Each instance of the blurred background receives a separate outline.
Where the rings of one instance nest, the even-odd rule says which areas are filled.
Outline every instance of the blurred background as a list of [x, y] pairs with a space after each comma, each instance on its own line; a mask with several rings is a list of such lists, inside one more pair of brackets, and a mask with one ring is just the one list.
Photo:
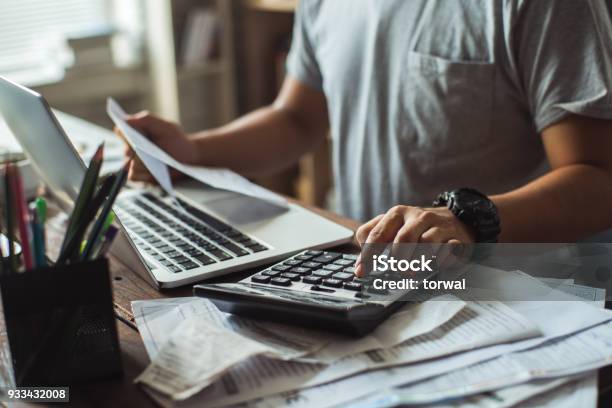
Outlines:
[[[91, 149], [86, 140], [97, 131], [85, 122], [74, 121], [73, 116], [109, 129], [112, 125], [105, 112], [105, 99], [111, 95], [130, 112], [146, 109], [172, 120], [179, 121], [188, 132], [221, 125], [242, 114], [272, 102], [285, 75], [285, 59], [290, 46], [294, 11], [298, 0], [2, 0], [0, 7], [0, 74], [43, 94], [53, 108], [71, 115], [59, 117], [69, 135], [84, 143], [81, 149]], [[296, 197], [310, 204], [325, 206], [331, 185], [329, 173], [329, 146], [325, 145], [316, 153], [304, 158], [299, 165], [278, 175], [255, 181], [283, 194]], [[0, 131], [0, 149], [7, 150], [6, 130], [4, 126]]]

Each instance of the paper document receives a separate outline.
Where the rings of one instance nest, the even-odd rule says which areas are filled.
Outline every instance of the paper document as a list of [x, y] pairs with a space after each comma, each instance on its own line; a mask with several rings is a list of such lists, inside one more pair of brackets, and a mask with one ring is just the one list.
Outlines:
[[215, 188], [227, 190], [264, 200], [274, 205], [286, 208], [288, 204], [284, 198], [264, 188], [252, 183], [245, 178], [227, 169], [209, 168], [184, 164], [179, 162], [135, 129], [128, 125], [125, 119], [127, 115], [119, 105], [111, 98], [107, 99], [107, 113], [114, 123], [123, 133], [136, 154], [140, 157], [147, 168], [156, 179], [164, 190], [170, 194], [174, 194], [171, 180], [169, 176], [168, 166], [173, 168], [192, 178]]
[[[198, 395], [195, 401], [206, 401], [207, 406], [219, 406], [246, 401], [282, 392], [319, 385], [365, 371], [416, 362], [474, 348], [531, 337], [539, 334], [536, 326], [501, 303], [495, 302], [471, 302], [448, 322], [431, 332], [414, 338], [390, 349], [372, 351], [347, 357], [326, 367], [310, 364], [276, 361], [263, 357], [257, 357], [235, 367], [226, 374], [222, 380], [213, 384]], [[421, 375], [427, 371], [422, 370], [416, 375]], [[231, 388], [225, 387], [227, 383], [232, 384]], [[445, 371], [449, 368], [436, 367]]]
[[[190, 302], [173, 302], [178, 308], [178, 315], [185, 317], [159, 351], [148, 368], [137, 380], [158, 391], [175, 399], [184, 399], [204, 388], [234, 365], [256, 355], [261, 355], [282, 360], [292, 360], [302, 358], [333, 340], [333, 336], [325, 333], [238, 317], [220, 312], [210, 301], [203, 299], [195, 299]], [[442, 323], [449, 319], [465, 305], [462, 301], [449, 297], [447, 300], [429, 300], [425, 306], [409, 305], [393, 319], [384, 322], [378, 336], [387, 334], [390, 341], [429, 331], [437, 325], [433, 322], [443, 319]], [[355, 352], [359, 351], [366, 347], [376, 347], [385, 342], [372, 335], [373, 341], [354, 341], [356, 345]], [[223, 336], [225, 332], [228, 343], [240, 350], [235, 356], [226, 351]], [[198, 353], [216, 353], [215, 358], [194, 357], [189, 354], [199, 349]], [[194, 332], [199, 330], [205, 333], [211, 326], [216, 329], [211, 336], [193, 336]], [[351, 350], [351, 340], [339, 336], [337, 340]], [[419, 323], [413, 331], [405, 330], [404, 326], [410, 326], [413, 319]], [[136, 305], [135, 309], [141, 309], [135, 313], [139, 321], [142, 319], [142, 305]], [[453, 313], [443, 312], [449, 308]], [[142, 336], [148, 331], [146, 327]], [[166, 381], [171, 377], [173, 381]], [[218, 349], [222, 352], [213, 352]]]
[[532, 398], [522, 403], [520, 408], [559, 408], [596, 407], [598, 401], [597, 372], [583, 379], [557, 388], [538, 396]]
[[132, 302], [132, 308], [138, 328], [150, 358], [154, 359], [158, 352], [181, 323], [193, 317], [198, 317], [208, 322], [227, 329], [275, 349], [282, 359], [295, 359], [318, 350], [331, 340], [322, 333], [298, 327], [281, 325], [273, 323], [242, 318], [219, 311], [212, 302], [205, 299], [194, 297], [185, 298], [139, 301]]
[[[524, 406], [532, 406], [530, 400], [537, 396], [537, 400], [558, 403], [567, 398], [568, 391], [578, 392], [578, 388], [587, 387], [592, 383], [592, 375], [585, 377], [568, 377], [552, 380], [541, 380], [502, 389], [492, 392], [480, 394], [458, 400], [454, 400], [450, 403], [443, 403], [426, 405], [430, 408], [508, 408], [513, 407], [520, 403]], [[391, 408], [405, 404], [402, 393], [398, 393], [391, 389], [385, 389], [369, 397], [350, 401], [342, 404], [354, 408]], [[259, 403], [257, 407], [263, 408], [263, 404]], [[578, 406], [589, 406], [587, 405], [574, 405]]]
[[417, 336], [431, 332], [443, 324], [448, 322], [466, 306], [465, 302], [453, 296], [442, 296], [417, 304], [408, 304], [390, 317], [377, 328], [373, 333], [360, 339], [338, 339], [331, 342], [322, 349], [310, 356], [313, 360], [329, 364], [347, 356], [370, 351], [390, 348]]
[[[393, 350], [400, 351], [397, 356], [375, 352], [346, 358], [323, 369], [307, 365], [273, 361], [258, 357], [229, 371], [221, 380], [191, 399], [177, 404], [151, 392], [152, 396], [165, 406], [198, 406], [204, 404], [213, 407], [235, 402], [246, 401], [275, 394], [285, 395], [293, 405], [308, 407], [316, 404], [302, 405], [293, 398], [296, 394], [309, 396], [326, 395], [325, 401], [343, 403], [342, 395], [350, 392], [351, 398], [360, 398], [384, 388], [409, 384], [497, 357], [501, 355], [537, 346], [548, 340], [573, 333], [610, 320], [612, 315], [609, 311], [596, 309], [572, 296], [567, 297], [573, 300], [540, 302], [536, 301], [512, 302], [508, 304], [520, 320], [526, 320], [520, 315], [529, 316], [529, 320], [536, 324], [544, 336], [507, 344], [498, 344], [478, 349], [476, 345], [483, 340], [495, 341], [490, 339], [489, 328], [493, 328], [492, 333], [516, 330], [517, 325], [501, 313], [487, 313], [488, 319], [469, 319], [458, 324], [458, 319], [466, 309], [448, 323], [456, 322], [456, 329], [447, 325], [443, 333], [436, 336], [422, 336], [415, 348], [397, 346]], [[511, 272], [496, 273], [486, 270], [491, 278], [491, 286], [502, 288], [518, 275]], [[432, 356], [436, 359], [418, 362], [422, 351], [424, 356]], [[474, 350], [452, 355], [446, 354], [466, 349], [466, 344]], [[332, 384], [320, 385], [315, 388], [305, 388], [335, 380]], [[365, 374], [353, 375], [367, 370], [376, 370]], [[322, 393], [321, 389], [330, 389], [329, 393]], [[418, 360], [407, 365], [400, 365], [413, 360]], [[354, 377], [340, 379], [349, 375]]]
[[[432, 374], [443, 365], [446, 369], [439, 371], [446, 373], [460, 366], [468, 366], [470, 361], [485, 361], [493, 356], [514, 350], [521, 350], [534, 343], [528, 340], [510, 345], [494, 346], [442, 359], [435, 360], [431, 362], [396, 368], [391, 371], [379, 371], [367, 373], [325, 385], [279, 395], [252, 402], [249, 406], [264, 407], [272, 407], [291, 403], [294, 408], [311, 406], [328, 407], [347, 404], [349, 400], [342, 396], [351, 395], [356, 406], [379, 407], [400, 405], [402, 393], [396, 393], [388, 388], [393, 384], [416, 382]], [[567, 321], [553, 318], [551, 324], [545, 325], [541, 323], [545, 320], [549, 321], [555, 306], [555, 302], [544, 302], [538, 313], [533, 315], [550, 338], [570, 333], [574, 330], [589, 327], [593, 322], [605, 321], [609, 314], [605, 311], [593, 315], [589, 315], [594, 309], [582, 302], [559, 302], [557, 310], [560, 316], [567, 316]], [[502, 389], [495, 392], [468, 397], [463, 405], [456, 402], [452, 406], [499, 408], [513, 405], [558, 384], [568, 382], [574, 377], [566, 377], [558, 380], [544, 380]], [[591, 401], [596, 401], [597, 392], [596, 381], [587, 380], [579, 383], [579, 389], [585, 400], [592, 395]], [[528, 310], [532, 315], [535, 302], [518, 302], [514, 305], [516, 309]], [[576, 398], [567, 398], [565, 391], [555, 393], [573, 402]], [[379, 390], [373, 396], [365, 397], [371, 389]], [[545, 400], [558, 402], [559, 398], [551, 396]], [[562, 406], [594, 406], [594, 404], [578, 405], [567, 404]], [[598, 308], [604, 309], [603, 303], [599, 302]], [[581, 321], [585, 325], [576, 324]]]
[[567, 337], [554, 340], [533, 349], [508, 354], [492, 360], [451, 372], [428, 381], [401, 388], [402, 402], [408, 404], [429, 403], [493, 390], [536, 379], [557, 378], [591, 371], [612, 363], [612, 321]]
[[153, 359], [157, 351], [180, 322], [192, 316], [201, 316], [226, 328], [277, 349], [283, 355], [283, 359], [325, 363], [334, 361], [346, 356], [372, 350], [390, 347], [431, 331], [450, 320], [465, 306], [464, 302], [452, 296], [443, 296], [417, 304], [409, 304], [385, 321], [370, 335], [357, 339], [303, 328], [244, 318], [219, 311], [212, 302], [201, 298], [190, 298], [138, 301], [132, 302], [133, 312], [149, 356]]
[[143, 383], [160, 392], [179, 400], [188, 398], [196, 393], [218, 378], [232, 366], [253, 356], [269, 352], [268, 348], [256, 342], [201, 319], [194, 318], [182, 322], [161, 349], [152, 362], [135, 381]]

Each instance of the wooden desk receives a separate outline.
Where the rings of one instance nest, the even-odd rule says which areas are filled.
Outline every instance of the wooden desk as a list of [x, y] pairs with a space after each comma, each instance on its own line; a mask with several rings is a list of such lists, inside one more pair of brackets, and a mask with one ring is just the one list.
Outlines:
[[[73, 386], [70, 391], [71, 406], [96, 407], [155, 407], [156, 405], [133, 381], [145, 368], [150, 362], [139, 333], [128, 320], [132, 318], [130, 301], [138, 300], [191, 296], [191, 286], [159, 292], [115, 258], [111, 258], [111, 269], [113, 280], [114, 295], [117, 311], [123, 314], [123, 318], [118, 320], [117, 324], [124, 370], [124, 376], [120, 379], [95, 383], [83, 386]], [[600, 395], [599, 406], [604, 407], [611, 406], [612, 366], [599, 371], [599, 385]], [[358, 227], [359, 223], [325, 211], [310, 208], [314, 211], [329, 219], [354, 230]], [[250, 274], [252, 270], [229, 275], [225, 277], [215, 279], [211, 281], [237, 281]], [[355, 249], [351, 244], [336, 249], [343, 250]], [[19, 404], [18, 406], [42, 406], [39, 404]]]

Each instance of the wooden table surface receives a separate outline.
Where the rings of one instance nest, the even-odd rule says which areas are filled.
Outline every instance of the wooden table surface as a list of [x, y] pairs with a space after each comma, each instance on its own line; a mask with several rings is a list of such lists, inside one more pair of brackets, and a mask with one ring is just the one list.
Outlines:
[[[116, 312], [122, 317], [117, 320], [117, 325], [124, 371], [123, 377], [115, 380], [94, 383], [87, 385], [70, 387], [70, 406], [89, 407], [152, 407], [157, 406], [133, 381], [145, 368], [150, 362], [139, 333], [131, 321], [131, 302], [137, 300], [192, 296], [191, 286], [170, 290], [158, 291], [133, 272], [116, 258], [111, 257], [111, 270]], [[612, 373], [612, 367], [600, 370], [600, 397], [599, 406], [612, 406], [607, 404], [611, 403]], [[326, 211], [310, 208], [314, 211], [331, 220], [354, 230], [358, 227], [358, 223]], [[226, 277], [214, 279], [210, 282], [235, 281], [251, 274], [252, 270], [232, 274]], [[348, 245], [336, 249], [341, 250], [354, 250], [354, 246]], [[19, 404], [18, 406], [35, 406], [32, 404]]]

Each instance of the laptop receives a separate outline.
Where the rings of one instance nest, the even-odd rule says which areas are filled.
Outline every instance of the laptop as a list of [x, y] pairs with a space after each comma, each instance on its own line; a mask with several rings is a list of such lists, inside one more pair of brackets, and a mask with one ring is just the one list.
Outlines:
[[[156, 288], [171, 288], [205, 280], [248, 268], [271, 263], [306, 249], [321, 249], [345, 243], [352, 239], [353, 232], [322, 217], [298, 205], [290, 203], [287, 209], [280, 209], [261, 200], [225, 190], [215, 189], [193, 180], [175, 183], [175, 198], [168, 197], [158, 188], [127, 190], [121, 194], [114, 208], [121, 232], [111, 247], [111, 252]], [[85, 165], [43, 97], [38, 93], [0, 77], [0, 111], [9, 127], [41, 177], [61, 201], [71, 202], [76, 198], [85, 170]]]

